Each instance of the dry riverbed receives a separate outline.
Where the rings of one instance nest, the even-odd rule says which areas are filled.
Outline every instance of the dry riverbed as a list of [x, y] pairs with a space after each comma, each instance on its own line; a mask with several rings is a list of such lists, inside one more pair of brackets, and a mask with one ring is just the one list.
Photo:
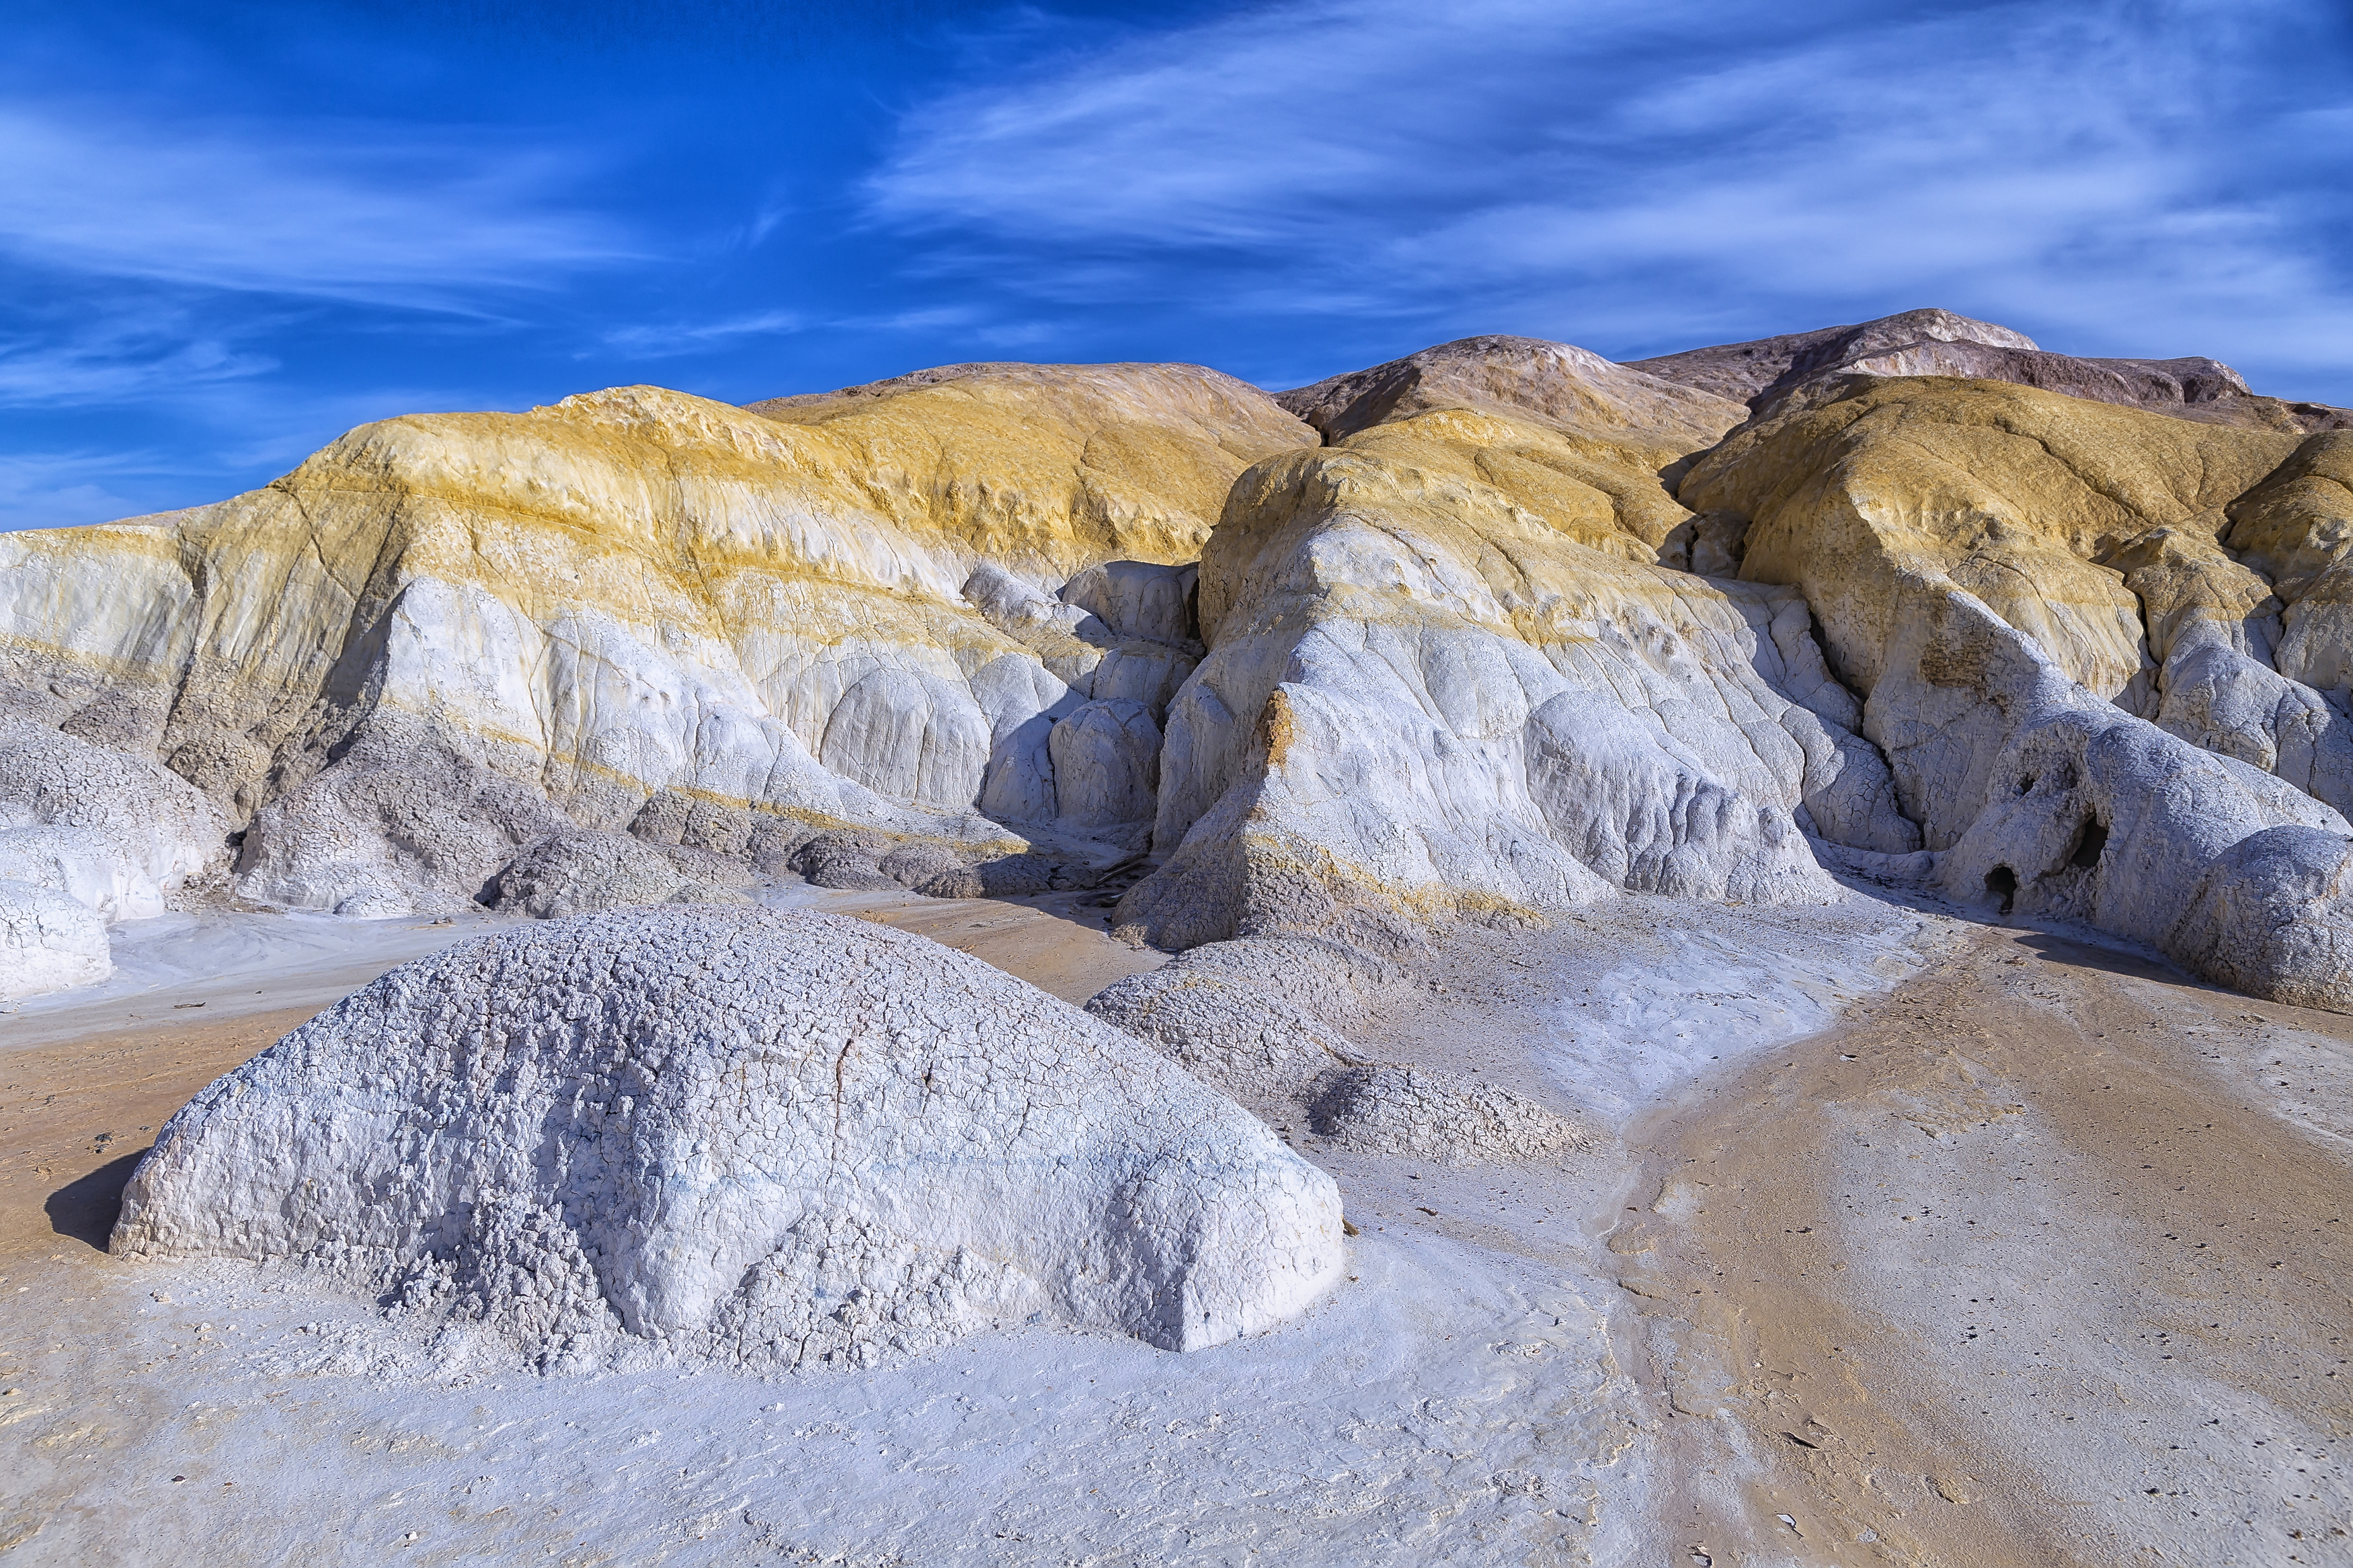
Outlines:
[[[187, 1096], [383, 965], [467, 932], [388, 923], [373, 956], [280, 933], [274, 965], [210, 973], [162, 957], [112, 994], [0, 1018], [0, 1422], [16, 1458], [0, 1479], [0, 1548], [26, 1563], [421, 1562], [1183, 1563], [2353, 1563], [2353, 1497], [2335, 1444], [2353, 1416], [2343, 1209], [2353, 1183], [2353, 1020], [2247, 1002], [2112, 949], [1862, 899], [1832, 910], [1737, 911], [1628, 899], [1540, 932], [1467, 932], [1433, 954], [1439, 990], [1366, 1047], [1507, 1083], [1620, 1135], [1563, 1164], [1461, 1166], [1344, 1155], [1295, 1129], [1295, 1142], [1336, 1173], [1359, 1230], [1347, 1284], [1298, 1323], [1181, 1358], [1118, 1339], [1014, 1331], [871, 1372], [759, 1382], [714, 1374], [557, 1377], [439, 1364], [368, 1312], [259, 1269], [116, 1265], [100, 1249], [121, 1180], [163, 1119]], [[807, 900], [934, 936], [1075, 1000], [1161, 958], [1113, 942], [1092, 897], [1001, 903], [813, 893]]]

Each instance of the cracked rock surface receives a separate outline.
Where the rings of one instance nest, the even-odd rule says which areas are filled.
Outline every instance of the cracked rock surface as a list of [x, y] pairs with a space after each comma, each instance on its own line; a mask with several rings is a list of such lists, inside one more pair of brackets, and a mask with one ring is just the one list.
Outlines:
[[930, 942], [834, 916], [682, 908], [584, 917], [476, 940], [394, 970], [205, 1091], [170, 1121], [126, 1190], [111, 1247], [121, 1257], [290, 1259], [414, 1312], [503, 1333], [553, 1368], [650, 1355], [775, 1371], [818, 1360], [860, 1363], [1011, 1321], [1116, 1331], [1171, 1350], [1196, 1349], [1269, 1326], [1303, 1309], [1342, 1269], [1340, 1203], [1334, 1184], [1237, 1107], [1115, 1029], [984, 963]]

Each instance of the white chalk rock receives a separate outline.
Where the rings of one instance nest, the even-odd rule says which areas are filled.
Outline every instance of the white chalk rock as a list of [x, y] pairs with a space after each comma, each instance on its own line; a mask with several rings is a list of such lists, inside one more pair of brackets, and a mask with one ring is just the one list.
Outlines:
[[467, 908], [474, 893], [523, 847], [572, 826], [541, 792], [491, 765], [490, 746], [404, 715], [380, 716], [365, 726], [334, 764], [262, 809], [248, 830], [237, 864], [239, 891], [257, 901], [363, 918], [388, 918]]
[[1192, 605], [1198, 576], [1198, 567], [1161, 565], [1139, 561], [1110, 561], [1088, 568], [1071, 579], [1061, 590], [1061, 600], [1097, 617], [1115, 637], [1178, 644], [1193, 641], [1197, 633]]
[[1148, 709], [1139, 702], [1115, 700], [1087, 702], [1053, 726], [1048, 740], [1061, 821], [1081, 831], [1098, 831], [1124, 825], [1149, 825], [1155, 814], [1161, 733]]
[[[1082, 684], [1117, 637], [1055, 591], [1097, 562], [1189, 562], [1210, 530], [1232, 477], [1258, 455], [1314, 445], [1314, 435], [1255, 388], [1198, 366], [958, 366], [751, 411], [649, 387], [612, 389], [522, 415], [418, 416], [355, 429], [265, 489], [206, 508], [107, 527], [0, 534], [0, 708], [158, 757], [250, 824], [237, 890], [263, 904], [378, 915], [459, 906], [524, 845], [565, 826], [616, 830], [664, 792], [811, 826], [1009, 847], [997, 820], [1052, 823], [1052, 778], [1026, 724]], [[1122, 682], [1155, 689], [1171, 683], [1168, 666], [1138, 666]]]
[[0, 830], [0, 879], [31, 884], [68, 894], [110, 921], [150, 918], [165, 912], [168, 907], [163, 889], [111, 838], [78, 828], [42, 826]]
[[1333, 931], [1387, 951], [1434, 916], [1554, 910], [1627, 890], [1761, 902], [1826, 901], [1840, 894], [1810, 849], [1806, 829], [1879, 853], [1918, 848], [1882, 758], [1852, 731], [1860, 714], [1824, 667], [1803, 599], [1787, 591], [1704, 580], [1628, 557], [1654, 546], [1622, 528], [1582, 535], [1534, 512], [1493, 476], [1522, 472], [1501, 459], [1506, 445], [1568, 462], [1580, 451], [1533, 426], [1430, 414], [1419, 428], [1380, 424], [1332, 448], [1264, 462], [1240, 479], [1202, 563], [1200, 602], [1210, 653], [1168, 706], [1154, 843], [1166, 860], [1120, 905], [1119, 918], [1163, 946], [1293, 931]]
[[668, 903], [743, 903], [743, 894], [703, 881], [681, 866], [676, 857], [626, 835], [575, 831], [552, 835], [529, 847], [502, 868], [489, 889], [487, 900], [496, 910], [551, 920], [623, 907]]
[[113, 971], [104, 919], [93, 910], [65, 892], [24, 882], [0, 879], [0, 1002], [9, 1002], [105, 979]]
[[[1153, 1046], [1206, 1083], [1251, 1107], [1279, 1114], [1314, 1100], [1321, 1082], [1335, 1072], [1376, 1065], [1329, 1025], [1285, 1001], [1261, 982], [1187, 965], [1183, 955], [1159, 970], [1121, 979], [1089, 999], [1086, 1010]], [[1191, 952], [1208, 952], [1226, 944], [1208, 944]]]
[[207, 1089], [171, 1120], [127, 1187], [112, 1249], [130, 1257], [303, 1258], [425, 1310], [484, 1320], [559, 1363], [630, 1335], [663, 1342], [680, 1359], [775, 1369], [822, 1359], [860, 1363], [1030, 1314], [1188, 1351], [1270, 1326], [1301, 1310], [1344, 1266], [1337, 1190], [1242, 1111], [1118, 1031], [986, 964], [930, 942], [834, 916], [681, 908], [589, 917], [482, 938], [393, 971]]
[[2353, 838], [2320, 828], [2282, 825], [2241, 838], [2213, 862], [2166, 936], [2165, 945], [2175, 956], [2214, 979], [2248, 993], [2297, 1005], [2345, 1009], [2353, 995]]
[[1089, 999], [1086, 1011], [1135, 1035], [1202, 1080], [1250, 1107], [1280, 1128], [1298, 1123], [1347, 1149], [1461, 1165], [1523, 1159], [1590, 1146], [1590, 1140], [1573, 1121], [1518, 1093], [1450, 1072], [1380, 1062], [1362, 1052], [1331, 1024], [1330, 1016], [1361, 1016], [1366, 1002], [1393, 1005], [1421, 988], [1392, 967], [1341, 943], [1314, 940], [1245, 940], [1196, 946], [1157, 970], [1121, 979]]
[[226, 825], [216, 808], [194, 786], [154, 763], [25, 720], [0, 719], [0, 877], [34, 881], [71, 895], [110, 920], [144, 918], [164, 912], [166, 894], [227, 858]]

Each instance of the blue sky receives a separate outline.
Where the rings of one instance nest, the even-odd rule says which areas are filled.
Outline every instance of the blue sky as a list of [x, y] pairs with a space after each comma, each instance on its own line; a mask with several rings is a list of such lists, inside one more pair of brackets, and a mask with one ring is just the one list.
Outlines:
[[0, 528], [76, 523], [213, 500], [267, 480], [352, 425], [403, 411], [524, 407], [591, 387], [649, 381], [736, 402], [965, 360], [1193, 360], [1281, 387], [1475, 331], [1528, 332], [1627, 358], [1936, 304], [2008, 323], [2069, 353], [2223, 357], [2268, 392], [2353, 405], [2353, 9], [2337, 0], [2035, 0], [2035, 4], [1677, 0], [1318, 0], [1040, 5], [445, 0], [68, 5], [0, 2]]

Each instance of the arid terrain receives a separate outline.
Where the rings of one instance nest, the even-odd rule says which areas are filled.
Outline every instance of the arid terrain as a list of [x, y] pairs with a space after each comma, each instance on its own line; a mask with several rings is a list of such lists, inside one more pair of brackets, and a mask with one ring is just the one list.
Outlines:
[[2353, 415], [2258, 394], [2219, 361], [2077, 359], [1995, 324], [1933, 310], [1626, 363], [1532, 338], [1472, 337], [1277, 395], [1195, 364], [965, 364], [739, 406], [638, 385], [517, 414], [417, 415], [358, 427], [264, 489], [183, 512], [0, 537], [0, 1549], [26, 1563], [1131, 1563], [2073, 1564], [2353, 1563], [2344, 1209], [2353, 1169]]
[[[2340, 1016], [2244, 1001], [2082, 933], [1971, 925], [1937, 913], [1833, 917], [1740, 917], [1668, 905], [1506, 940], [1487, 932], [1449, 949], [1428, 1011], [1383, 1041], [1402, 1055], [1564, 1096], [1599, 1041], [1656, 1069], [1630, 1083], [1625, 1132], [1551, 1169], [1459, 1167], [1322, 1150], [1359, 1229], [1349, 1282], [1308, 1318], [1259, 1340], [1176, 1361], [1098, 1339], [1033, 1347], [1020, 1331], [877, 1373], [602, 1380], [437, 1368], [353, 1304], [330, 1312], [241, 1266], [171, 1271], [104, 1255], [118, 1190], [163, 1116], [304, 1016], [259, 975], [249, 1012], [204, 1024], [168, 1011], [70, 1036], [72, 1012], [12, 1017], [5, 1083], [6, 1415], [19, 1453], [6, 1535], [37, 1561], [253, 1557], [416, 1552], [420, 1562], [527, 1554], [575, 1562], [1244, 1562], [1274, 1549], [1297, 1561], [2046, 1563], [2347, 1562], [2353, 1495], [2336, 1447], [2349, 1420], [2342, 1218], [2353, 1187], [2353, 1027]], [[1077, 995], [1151, 960], [1100, 935], [1100, 913], [902, 899], [868, 910]]]

